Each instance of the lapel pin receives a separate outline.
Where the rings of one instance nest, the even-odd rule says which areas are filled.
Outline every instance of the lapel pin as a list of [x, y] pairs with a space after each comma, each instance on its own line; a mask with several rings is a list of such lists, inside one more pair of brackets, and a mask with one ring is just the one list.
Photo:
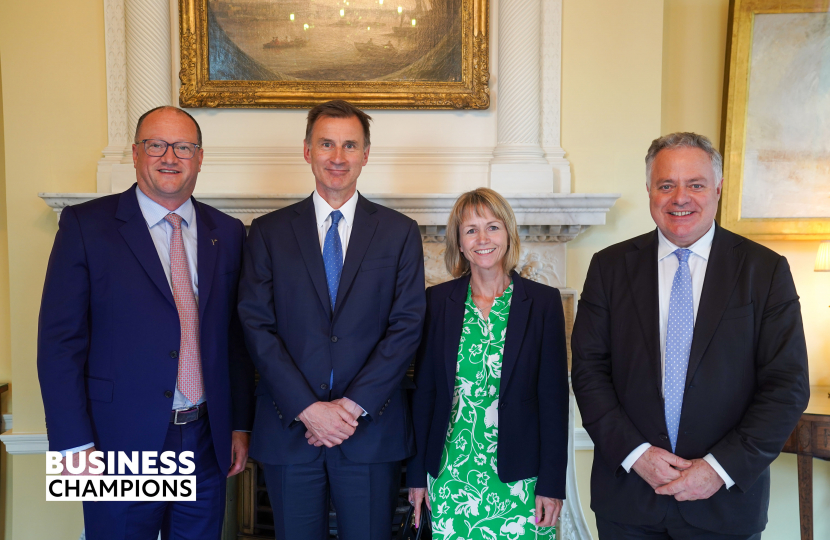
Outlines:
[[218, 239], [211, 239], [212, 245], [215, 245], [218, 241]]

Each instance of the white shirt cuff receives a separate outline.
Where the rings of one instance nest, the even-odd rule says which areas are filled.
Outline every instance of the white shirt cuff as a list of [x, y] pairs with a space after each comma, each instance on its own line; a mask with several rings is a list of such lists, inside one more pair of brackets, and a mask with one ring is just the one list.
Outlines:
[[711, 453], [709, 453], [702, 459], [707, 462], [723, 480], [725, 484], [726, 489], [730, 489], [735, 483], [732, 479], [722, 467]]
[[627, 471], [625, 472], [630, 472], [632, 467], [635, 463], [652, 445], [646, 442], [647, 443], [643, 443], [633, 450], [622, 463], [621, 466]]
[[76, 447], [65, 450], [60, 452], [63, 457], [66, 457], [67, 453], [70, 452], [76, 453], [93, 447], [94, 446], [94, 442], [90, 442], [90, 443]]

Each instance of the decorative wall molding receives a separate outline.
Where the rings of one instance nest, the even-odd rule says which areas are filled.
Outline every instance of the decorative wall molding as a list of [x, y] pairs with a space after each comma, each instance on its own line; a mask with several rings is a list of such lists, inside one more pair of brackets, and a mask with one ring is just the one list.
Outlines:
[[498, 55], [499, 61], [497, 95], [497, 145], [493, 152], [490, 171], [490, 187], [501, 192], [520, 191], [554, 191], [552, 168], [545, 158], [540, 139], [541, 97], [541, 0], [514, 0], [510, 2], [499, 2], [498, 17]]
[[578, 451], [583, 450], [594, 450], [594, 444], [591, 438], [583, 427], [579, 427], [574, 429], [572, 438], [574, 442], [574, 449]]
[[[527, 194], [505, 194], [506, 199], [512, 206], [525, 241], [534, 242], [567, 242], [590, 226], [604, 224], [606, 214], [621, 194], [576, 194], [531, 193]], [[366, 198], [405, 214], [418, 222], [423, 236], [429, 237], [428, 241], [443, 241], [447, 219], [458, 194], [412, 194], [366, 193]], [[241, 220], [248, 226], [254, 218], [295, 203], [307, 198], [309, 194], [233, 194], [197, 193], [196, 197], [201, 201]], [[106, 193], [38, 193], [40, 197], [58, 214], [66, 206], [81, 203], [107, 195]]]
[[97, 180], [97, 192], [107, 192], [111, 191], [111, 170], [113, 165], [122, 162], [129, 139], [127, 107], [127, 67], [124, 0], [104, 0], [104, 10], [107, 86], [108, 146], [102, 151], [103, 157], [98, 161]]
[[40, 454], [45, 453], [48, 449], [48, 440], [46, 432], [24, 433], [15, 433], [13, 429], [0, 434], [0, 440], [4, 443], [7, 453], [12, 455], [27, 454]]

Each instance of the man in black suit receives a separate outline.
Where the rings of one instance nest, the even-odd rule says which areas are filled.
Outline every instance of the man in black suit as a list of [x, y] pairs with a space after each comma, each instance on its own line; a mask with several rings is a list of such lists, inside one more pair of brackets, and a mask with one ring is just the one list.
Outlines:
[[365, 199], [356, 190], [356, 181], [370, 154], [369, 116], [345, 101], [332, 101], [310, 110], [303, 153], [315, 177], [316, 189], [308, 199], [254, 220], [244, 257], [238, 308], [248, 346], [260, 375], [250, 455], [263, 463], [278, 539], [327, 539], [329, 493], [337, 512], [339, 538], [346, 540], [388, 540], [400, 481], [400, 462], [414, 453], [414, 441], [405, 390], [406, 373], [420, 340], [425, 309], [423, 251], [417, 222]]
[[647, 183], [651, 213], [658, 229], [598, 252], [590, 263], [573, 332], [573, 386], [585, 427], [595, 444], [591, 495], [601, 539], [655, 538], [759, 539], [767, 520], [770, 485], [769, 467], [795, 426], [809, 399], [807, 356], [798, 298], [786, 259], [768, 249], [719, 227], [714, 221], [722, 186], [722, 158], [707, 138], [691, 133], [676, 133], [654, 140], [646, 157]]

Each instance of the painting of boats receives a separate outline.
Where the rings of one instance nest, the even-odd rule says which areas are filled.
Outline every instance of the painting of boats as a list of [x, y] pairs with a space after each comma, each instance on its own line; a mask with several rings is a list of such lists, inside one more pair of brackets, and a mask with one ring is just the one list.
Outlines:
[[331, 81], [414, 81], [447, 82], [461, 81], [462, 75], [461, 18], [461, 0], [207, 0], [210, 59], [210, 75], [213, 80]]
[[364, 108], [443, 109], [485, 109], [489, 107], [489, 0], [178, 0], [181, 63], [179, 97], [181, 107], [306, 108], [330, 99], [346, 99]]

